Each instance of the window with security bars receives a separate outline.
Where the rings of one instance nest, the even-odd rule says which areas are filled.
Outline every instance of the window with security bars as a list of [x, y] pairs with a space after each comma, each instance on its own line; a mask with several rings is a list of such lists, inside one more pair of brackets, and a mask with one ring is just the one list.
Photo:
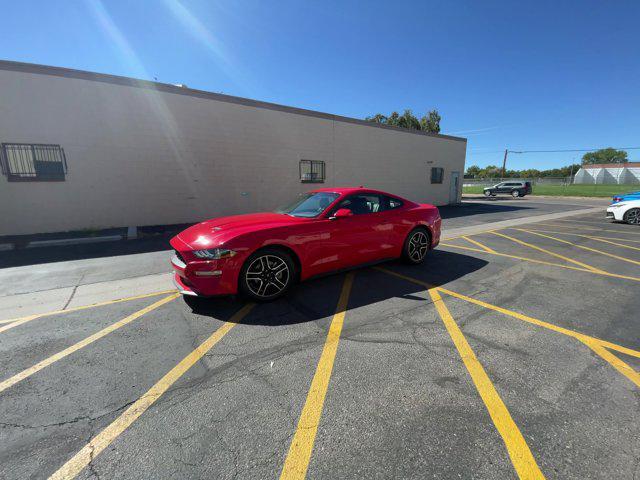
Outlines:
[[443, 184], [444, 169], [439, 167], [432, 167], [431, 170], [431, 183], [434, 184]]
[[64, 151], [59, 145], [3, 143], [1, 147], [1, 154], [0, 163], [2, 167], [2, 171], [7, 177], [9, 181], [64, 181], [67, 170], [66, 160]]
[[299, 168], [300, 174], [300, 179], [302, 183], [323, 183], [325, 180], [325, 161], [307, 160], [300, 160]]

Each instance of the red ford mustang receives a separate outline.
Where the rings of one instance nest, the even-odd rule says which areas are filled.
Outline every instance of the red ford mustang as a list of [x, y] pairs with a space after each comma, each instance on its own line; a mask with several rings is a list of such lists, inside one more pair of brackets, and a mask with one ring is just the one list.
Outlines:
[[310, 277], [363, 264], [400, 257], [413, 264], [422, 263], [428, 251], [439, 243], [441, 220], [438, 209], [433, 205], [415, 203], [391, 194], [360, 187], [356, 188], [324, 188], [307, 193], [273, 213], [257, 213], [217, 218], [194, 225], [174, 237], [170, 242], [175, 251], [171, 261], [175, 271], [174, 282], [182, 294], [202, 296], [227, 295], [240, 293], [256, 301], [272, 300], [284, 294], [294, 282], [304, 280]]

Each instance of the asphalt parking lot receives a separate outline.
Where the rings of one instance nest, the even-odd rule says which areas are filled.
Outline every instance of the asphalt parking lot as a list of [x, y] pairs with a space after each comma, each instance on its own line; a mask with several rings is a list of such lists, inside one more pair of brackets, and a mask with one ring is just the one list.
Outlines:
[[[297, 287], [288, 298], [269, 304], [252, 305], [227, 299], [187, 301], [168, 291], [15, 318], [0, 319], [0, 478], [398, 478], [605, 478], [634, 479], [640, 476], [640, 230], [633, 226], [606, 222], [602, 214], [592, 212], [446, 238], [421, 267], [392, 262], [310, 281]], [[476, 211], [473, 217], [451, 217], [456, 226], [491, 224]], [[513, 212], [490, 210], [491, 220], [528, 215], [518, 204]]]

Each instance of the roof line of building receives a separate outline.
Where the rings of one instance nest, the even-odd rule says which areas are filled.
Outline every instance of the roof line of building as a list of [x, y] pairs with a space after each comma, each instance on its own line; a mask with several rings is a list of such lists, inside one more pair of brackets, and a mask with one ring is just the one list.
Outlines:
[[635, 168], [640, 167], [640, 162], [628, 162], [626, 163], [618, 163], [596, 164], [587, 164], [580, 166], [584, 169], [603, 168]]
[[87, 80], [139, 88], [144, 88], [169, 93], [196, 97], [225, 102], [307, 116], [378, 128], [451, 140], [466, 142], [466, 138], [427, 132], [374, 123], [359, 119], [261, 101], [189, 88], [170, 84], [138, 79], [127, 77], [86, 71], [67, 68], [20, 62], [0, 60], [0, 70], [21, 72]]

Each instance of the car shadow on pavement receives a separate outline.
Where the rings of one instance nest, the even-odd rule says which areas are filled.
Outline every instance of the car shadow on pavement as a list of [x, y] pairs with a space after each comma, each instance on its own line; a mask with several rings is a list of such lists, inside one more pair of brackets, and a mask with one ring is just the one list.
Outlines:
[[[303, 282], [294, 287], [290, 293], [283, 298], [273, 302], [260, 304], [241, 322], [246, 325], [278, 326], [317, 321], [329, 321], [336, 312], [337, 304], [344, 284], [345, 272]], [[378, 265], [396, 271], [434, 285], [444, 285], [484, 267], [489, 262], [467, 255], [440, 250], [434, 250], [422, 265], [407, 265], [399, 261], [390, 261]], [[424, 301], [424, 296], [418, 296], [426, 287], [391, 276], [386, 276], [381, 280], [378, 288], [370, 288], [365, 292], [350, 296], [348, 310], [354, 309], [381, 302], [393, 298], [401, 298], [419, 301]], [[237, 301], [231, 298], [215, 298], [209, 299], [190, 297], [185, 297], [184, 301], [194, 314], [215, 318], [222, 318], [232, 302]], [[358, 288], [357, 276], [372, 272], [368, 267], [351, 270], [357, 279], [352, 288]], [[240, 300], [238, 306], [244, 303]]]
[[[523, 210], [529, 210], [534, 208], [524, 205], [502, 205], [490, 203], [478, 203], [465, 201], [463, 204], [446, 206], [439, 207], [440, 214], [443, 220], [454, 218], [484, 214], [491, 214], [513, 212]], [[506, 197], [499, 200], [515, 200], [510, 197], [507, 198]], [[487, 200], [496, 201], [497, 196]], [[484, 200], [484, 197], [480, 197]]]

